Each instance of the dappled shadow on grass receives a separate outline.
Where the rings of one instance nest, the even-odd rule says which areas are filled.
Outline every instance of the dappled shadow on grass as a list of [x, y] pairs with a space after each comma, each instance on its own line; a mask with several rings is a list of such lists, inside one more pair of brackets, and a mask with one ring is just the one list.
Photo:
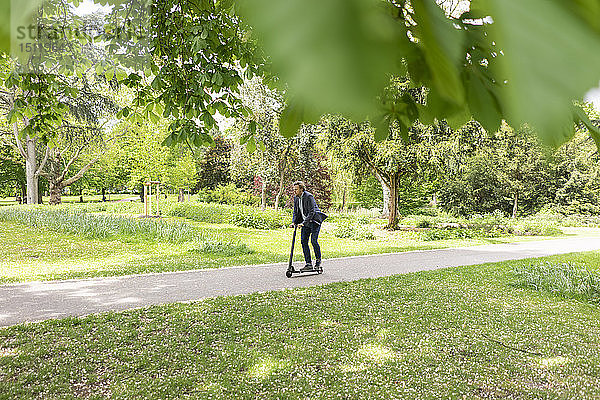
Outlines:
[[0, 347], [7, 354], [28, 354], [28, 358], [8, 356], [2, 361], [13, 374], [3, 388], [15, 397], [68, 397], [75, 383], [87, 385], [91, 396], [99, 395], [98, 383], [125, 398], [162, 398], [174, 394], [195, 398], [246, 399], [282, 397], [293, 399], [342, 397], [375, 399], [398, 398], [596, 398], [599, 394], [600, 353], [596, 352], [600, 315], [577, 305], [512, 289], [506, 284], [511, 271], [507, 263], [444, 270], [276, 292], [210, 299], [190, 304], [178, 304], [28, 325], [0, 330]]
[[[72, 271], [66, 271], [48, 274], [41, 274], [30, 276], [28, 280], [55, 280], [118, 276], [138, 274], [185, 271], [200, 269], [217, 268], [241, 265], [247, 265], [286, 262], [287, 258], [279, 254], [264, 252], [257, 252], [240, 256], [220, 256], [216, 254], [185, 252], [181, 254], [159, 255], [150, 255], [136, 258], [128, 262], [103, 265], [84, 270]], [[23, 282], [23, 279], [0, 276], [0, 283]]]

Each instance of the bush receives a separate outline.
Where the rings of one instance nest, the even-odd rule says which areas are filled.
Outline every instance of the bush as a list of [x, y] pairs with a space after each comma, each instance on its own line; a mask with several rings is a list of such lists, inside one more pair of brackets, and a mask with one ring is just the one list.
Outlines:
[[479, 236], [480, 237], [483, 232], [479, 232], [471, 229], [459, 228], [447, 229], [443, 229], [433, 228], [420, 233], [421, 240], [426, 241], [442, 240], [451, 239], [456, 239], [471, 238]]
[[416, 227], [419, 228], [427, 228], [431, 227], [431, 221], [423, 218], [416, 221]]
[[377, 208], [381, 209], [383, 205], [382, 190], [380, 182], [373, 176], [369, 175], [363, 182], [353, 187], [351, 190], [352, 195], [360, 206], [366, 208]]
[[114, 214], [139, 214], [143, 213], [144, 207], [142, 202], [138, 201], [130, 202], [132, 201], [120, 201], [118, 202], [108, 202], [86, 203], [74, 203], [57, 205], [52, 207], [53, 210], [60, 210], [68, 212], [93, 213], [104, 212]]
[[561, 226], [571, 226], [594, 227], [600, 227], [600, 215], [576, 214], [569, 213], [563, 207], [555, 206], [546, 206], [539, 212], [527, 219], [528, 220], [542, 221], [549, 222], [553, 222]]
[[354, 240], [370, 240], [375, 239], [373, 231], [369, 225], [362, 223], [356, 220], [348, 219], [340, 219], [337, 224], [334, 234], [336, 237], [345, 238], [350, 238]]
[[290, 211], [286, 209], [281, 209], [277, 211], [270, 209], [262, 210], [256, 207], [241, 205], [232, 206], [223, 204], [209, 203], [178, 203], [168, 206], [165, 210], [166, 215], [187, 218], [201, 222], [220, 224], [227, 223], [238, 226], [257, 229], [275, 229], [285, 227], [291, 223], [291, 218]]
[[216, 203], [234, 205], [242, 204], [245, 205], [256, 205], [260, 203], [260, 199], [257, 197], [237, 187], [232, 182], [231, 184], [218, 186], [214, 189], [202, 189], [198, 191], [198, 201], [209, 203]]
[[534, 263], [516, 266], [514, 270], [517, 279], [514, 285], [532, 289], [545, 291], [561, 295], [567, 297], [575, 298], [596, 303], [600, 303], [600, 276], [590, 271], [585, 267], [579, 267], [571, 263], [560, 263], [556, 264], [549, 262], [542, 263]]
[[229, 218], [228, 217], [231, 211], [231, 206], [213, 203], [174, 203], [165, 207], [165, 215], [187, 218], [195, 221], [202, 222], [219, 224], [220, 223], [229, 223]]
[[511, 230], [514, 235], [525, 236], [554, 236], [561, 235], [563, 231], [561, 231], [556, 223], [543, 221], [538, 222], [534, 221], [525, 221], [527, 220], [515, 222], [511, 227]]
[[263, 210], [254, 207], [240, 206], [236, 206], [231, 209], [229, 217], [229, 222], [235, 225], [249, 228], [260, 229], [274, 229], [286, 227], [291, 223], [291, 216], [289, 210], [281, 210], [277, 211], [269, 209]]

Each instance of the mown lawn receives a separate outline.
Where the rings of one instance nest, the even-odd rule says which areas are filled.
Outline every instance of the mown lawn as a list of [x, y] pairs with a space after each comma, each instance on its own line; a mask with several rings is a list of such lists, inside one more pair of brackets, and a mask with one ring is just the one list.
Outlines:
[[[476, 399], [505, 398], [533, 399], [548, 398], [591, 399], [600, 398], [600, 313], [599, 306], [514, 286], [513, 266], [530, 260], [461, 267], [309, 288], [213, 299], [187, 304], [179, 304], [23, 325], [0, 330], [0, 398], [104, 398], [295, 399], [389, 399], [459, 398]], [[600, 252], [542, 258], [554, 262], [572, 261], [599, 268]]]
[[[0, 284], [25, 281], [110, 276], [155, 272], [161, 272], [243, 265], [283, 262], [288, 260], [293, 229], [261, 230], [237, 227], [232, 225], [201, 223], [181, 218], [168, 218], [167, 220], [183, 221], [187, 224], [221, 237], [239, 240], [251, 249], [253, 253], [228, 255], [199, 252], [191, 242], [173, 243], [140, 239], [135, 237], [120, 237], [116, 239], [87, 239], [74, 235], [41, 228], [32, 228], [20, 223], [0, 222]], [[510, 237], [487, 239], [459, 239], [421, 242], [415, 232], [398, 232], [381, 235], [375, 240], [355, 240], [338, 238], [323, 229], [320, 240], [324, 258], [439, 248], [540, 239], [533, 237]], [[294, 257], [297, 262], [303, 259], [300, 243], [297, 239]]]

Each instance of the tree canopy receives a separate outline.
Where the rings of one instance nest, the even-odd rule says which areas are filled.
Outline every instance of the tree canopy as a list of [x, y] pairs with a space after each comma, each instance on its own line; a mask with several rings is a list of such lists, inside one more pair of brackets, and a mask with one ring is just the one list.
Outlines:
[[[266, 0], [246, 0], [241, 12], [250, 22], [272, 60], [273, 67], [289, 87], [294, 100], [283, 114], [287, 119], [287, 134], [293, 134], [301, 122], [308, 121], [324, 112], [340, 112], [357, 121], [369, 119], [378, 126], [377, 139], [387, 138], [391, 122], [399, 123], [404, 133], [417, 118], [425, 124], [437, 119], [446, 119], [457, 128], [472, 117], [493, 133], [504, 119], [513, 127], [527, 122], [547, 143], [558, 144], [573, 134], [573, 120], [585, 122], [598, 146], [600, 142], [599, 132], [573, 104], [600, 81], [600, 73], [596, 67], [600, 60], [600, 7], [596, 1], [565, 2], [560, 0], [506, 1], [476, 0], [462, 2], [461, 7], [454, 7], [447, 16], [434, 0], [356, 0], [285, 2], [273, 2]], [[424, 87], [428, 90], [426, 104], [418, 104], [408, 96], [389, 102], [376, 100], [390, 74], [407, 77], [412, 87]], [[438, 1], [442, 6], [456, 2]]]

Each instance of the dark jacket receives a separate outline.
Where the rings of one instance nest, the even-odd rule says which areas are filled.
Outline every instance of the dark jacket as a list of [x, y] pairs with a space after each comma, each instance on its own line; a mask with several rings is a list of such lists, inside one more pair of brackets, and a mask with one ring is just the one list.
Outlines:
[[320, 225], [327, 216], [319, 210], [313, 195], [307, 191], [304, 191], [302, 197], [303, 210], [306, 218], [303, 221], [302, 215], [299, 204], [300, 198], [297, 196], [294, 197], [293, 224], [298, 224], [302, 223], [306, 225], [310, 222], [314, 222]]

